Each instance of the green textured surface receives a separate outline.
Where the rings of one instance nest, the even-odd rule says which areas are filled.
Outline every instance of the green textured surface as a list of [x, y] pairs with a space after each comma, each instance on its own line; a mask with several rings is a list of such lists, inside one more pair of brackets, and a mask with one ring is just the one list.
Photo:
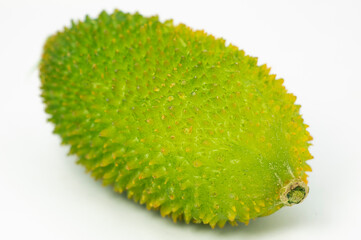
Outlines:
[[126, 191], [129, 197], [151, 208], [159, 209], [162, 215], [171, 215], [175, 221], [180, 219], [222, 227], [227, 221], [234, 224], [270, 214], [285, 205], [280, 200], [281, 189], [296, 179], [307, 183], [306, 171], [312, 170], [304, 161], [312, 158], [308, 150], [310, 137], [299, 111], [300, 106], [294, 104], [296, 97], [288, 93], [283, 86], [283, 80], [269, 74], [270, 69], [263, 65], [258, 67], [257, 59], [246, 55], [243, 51], [232, 45], [226, 46], [224, 39], [218, 39], [201, 31], [195, 31], [184, 25], [173, 26], [172, 21], [160, 22], [157, 17], [146, 18], [138, 14], [126, 14], [116, 10], [112, 15], [102, 12], [97, 19], [86, 18], [83, 22], [78, 22], [47, 39], [40, 67], [40, 76], [42, 84], [42, 96], [46, 105], [46, 111], [51, 116], [49, 120], [55, 124], [55, 132], [62, 137], [63, 143], [71, 146], [70, 152], [77, 155], [80, 163], [97, 179], [101, 179], [105, 185], [111, 184], [117, 192]]

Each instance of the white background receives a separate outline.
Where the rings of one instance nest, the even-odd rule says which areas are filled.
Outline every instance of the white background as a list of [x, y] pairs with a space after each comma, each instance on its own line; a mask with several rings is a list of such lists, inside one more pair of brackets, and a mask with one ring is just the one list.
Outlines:
[[[54, 1], [49, 0], [15, 1], [0, 0], [0, 239], [204, 239], [361, 239], [359, 229], [361, 225], [361, 83], [361, 1], [254, 1], [185, 1], [121, 1], [70, 0]], [[150, 211], [121, 195], [113, 193], [112, 189], [102, 187], [100, 182], [96, 182], [77, 164], [74, 156], [67, 156], [68, 146], [61, 146], [59, 137], [52, 134], [53, 126], [47, 122], [40, 94], [37, 66], [41, 55], [42, 46], [47, 37], [70, 23], [70, 19], [83, 19], [86, 13], [94, 17], [103, 9], [111, 11], [115, 8], [128, 12], [138, 11], [146, 16], [158, 14], [161, 20], [173, 18], [176, 23], [184, 23], [195, 29], [202, 29], [245, 50], [247, 54], [259, 57], [259, 63], [267, 63], [278, 76], [284, 78], [287, 89], [298, 97], [296, 102], [302, 105], [301, 111], [314, 139], [311, 151], [315, 159], [309, 162], [313, 169], [309, 178], [310, 194], [303, 204], [289, 208], [284, 208], [270, 216], [258, 219], [245, 226], [219, 228], [212, 230], [209, 226], [179, 223], [175, 224], [168, 218], [162, 218], [158, 212]]]

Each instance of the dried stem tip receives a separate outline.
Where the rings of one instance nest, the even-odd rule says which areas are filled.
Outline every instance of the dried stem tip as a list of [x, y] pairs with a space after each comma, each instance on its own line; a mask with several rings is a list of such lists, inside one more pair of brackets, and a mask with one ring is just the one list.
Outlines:
[[280, 199], [285, 206], [290, 206], [301, 203], [306, 197], [309, 191], [309, 189], [307, 185], [301, 180], [297, 179], [292, 181], [284, 187], [281, 191]]

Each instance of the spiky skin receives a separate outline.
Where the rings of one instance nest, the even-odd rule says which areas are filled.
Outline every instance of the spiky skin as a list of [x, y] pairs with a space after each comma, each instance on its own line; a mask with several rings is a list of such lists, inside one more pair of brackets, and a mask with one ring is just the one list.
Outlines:
[[83, 22], [78, 22], [48, 38], [44, 48], [40, 69], [42, 96], [51, 120], [55, 125], [54, 132], [60, 135], [64, 143], [71, 146], [70, 153], [78, 155], [79, 162], [97, 179], [101, 179], [105, 185], [112, 185], [117, 192], [126, 191], [129, 198], [146, 205], [148, 209], [160, 209], [162, 216], [171, 215], [174, 221], [180, 219], [222, 227], [227, 221], [234, 224], [270, 214], [287, 204], [279, 198], [284, 188], [293, 181], [307, 182], [306, 172], [311, 170], [305, 161], [312, 158], [308, 150], [311, 138], [299, 112], [300, 106], [294, 104], [296, 97], [283, 88], [283, 80], [269, 74], [270, 69], [263, 65], [258, 67], [256, 58], [250, 57], [233, 45], [226, 46], [224, 39], [218, 39], [202, 31], [195, 31], [182, 24], [174, 26], [172, 21], [160, 22], [157, 17], [146, 18], [138, 14], [126, 14], [116, 10], [113, 14], [101, 13], [97, 19], [86, 18]]

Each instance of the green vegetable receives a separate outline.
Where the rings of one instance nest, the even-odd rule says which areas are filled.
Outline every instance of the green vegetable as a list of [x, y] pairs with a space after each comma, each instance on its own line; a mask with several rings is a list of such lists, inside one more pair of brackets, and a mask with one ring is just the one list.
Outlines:
[[88, 17], [49, 37], [45, 45], [40, 67], [42, 95], [50, 121], [55, 124], [54, 132], [62, 137], [63, 143], [71, 146], [70, 154], [77, 154], [78, 160], [96, 179], [101, 179], [105, 185], [112, 185], [117, 192], [126, 191], [129, 197], [151, 209], [159, 209], [162, 216], [169, 215], [176, 221], [180, 219], [222, 227], [228, 221], [233, 225], [273, 213], [285, 205], [297, 204], [305, 198], [308, 192], [306, 171], [312, 171], [305, 161], [312, 158], [308, 150], [311, 138], [299, 112], [300, 105], [295, 105], [295, 96], [287, 92], [283, 85], [283, 80], [269, 74], [270, 69], [263, 65], [258, 67], [256, 58], [248, 56], [236, 47], [201, 31], [195, 31], [182, 24], [174, 26], [171, 20], [162, 23], [155, 17], [144, 17], [139, 14], [127, 14], [119, 11], [109, 15], [103, 11], [96, 20]]

